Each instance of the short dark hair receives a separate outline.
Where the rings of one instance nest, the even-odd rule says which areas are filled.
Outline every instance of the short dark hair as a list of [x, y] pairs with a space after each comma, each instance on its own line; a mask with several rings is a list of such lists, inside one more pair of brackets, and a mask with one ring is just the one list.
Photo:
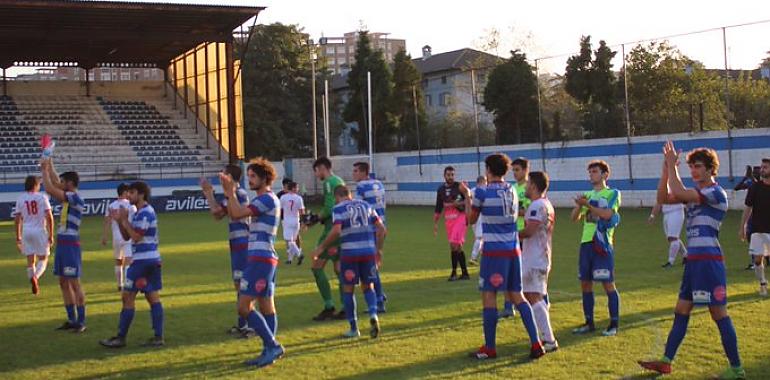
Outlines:
[[337, 197], [347, 197], [351, 194], [350, 193], [349, 189], [344, 185], [340, 185], [334, 188], [334, 195]]
[[487, 168], [493, 175], [502, 177], [507, 173], [511, 165], [511, 160], [506, 154], [502, 153], [495, 153], [490, 155], [485, 158], [485, 164]]
[[449, 171], [455, 171], [455, 168], [452, 166], [446, 166], [444, 169], [443, 173], [445, 174]]
[[529, 160], [523, 157], [518, 157], [512, 161], [511, 166], [515, 166], [516, 165], [520, 166], [523, 170], [528, 170], [529, 168]]
[[274, 167], [270, 161], [262, 157], [257, 157], [252, 161], [248, 167], [248, 169], [255, 173], [255, 174], [266, 182], [269, 187], [272, 183], [276, 177], [276, 171]]
[[117, 187], [117, 195], [119, 196], [123, 194], [125, 192], [129, 190], [129, 184], [125, 183], [120, 183]]
[[313, 164], [313, 168], [314, 170], [319, 166], [323, 166], [327, 168], [327, 169], [331, 169], [332, 167], [332, 163], [329, 158], [325, 157], [320, 157], [315, 160]]
[[542, 194], [548, 189], [550, 180], [548, 174], [544, 172], [538, 171], [529, 173], [529, 179], [537, 188]]
[[32, 191], [34, 188], [38, 183], [38, 176], [33, 175], [29, 175], [25, 178], [24, 187], [25, 191]]
[[59, 178], [63, 181], [73, 182], [71, 183], [75, 186], [73, 187], [78, 187], [79, 185], [79, 176], [77, 172], [73, 171], [68, 171], [61, 174]]
[[770, 164], [770, 157], [765, 157], [767, 158], [762, 158], [761, 162], [764, 163]]
[[144, 200], [145, 202], [149, 202], [151, 198], [151, 191], [150, 186], [146, 183], [142, 181], [134, 181], [136, 182], [132, 182], [129, 186], [129, 189], [137, 191], [137, 193], [141, 194], [144, 196]]
[[366, 162], [360, 161], [353, 164], [355, 165], [352, 165], [358, 169], [358, 170], [368, 174], [370, 169], [369, 164]]
[[712, 149], [703, 147], [701, 148], [696, 148], [689, 152], [686, 157], [686, 161], [688, 164], [692, 164], [697, 161], [701, 162], [710, 172], [713, 177], [717, 174], [720, 165], [719, 160], [717, 153]]
[[242, 174], [242, 170], [240, 166], [232, 164], [229, 164], [225, 166], [224, 171], [225, 172], [231, 176], [235, 182], [239, 182], [241, 180]]
[[609, 164], [606, 161], [602, 160], [593, 160], [588, 163], [587, 169], [590, 169], [595, 167], [599, 168], [602, 173], [607, 173], [608, 177], [610, 175], [611, 171]]
[[483, 180], [486, 180], [486, 177], [484, 176], [478, 176], [476, 180], [477, 183]]
[[292, 181], [288, 183], [288, 189], [291, 190], [296, 190], [298, 187], [298, 183]]
[[292, 179], [288, 177], [284, 177], [282, 180], [282, 185], [285, 186], [290, 185], [293, 181]]

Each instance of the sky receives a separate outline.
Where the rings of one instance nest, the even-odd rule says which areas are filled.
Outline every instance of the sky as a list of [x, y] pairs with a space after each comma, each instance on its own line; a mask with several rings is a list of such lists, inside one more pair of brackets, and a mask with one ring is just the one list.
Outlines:
[[[733, 69], [755, 69], [770, 49], [770, 1], [742, 0], [711, 2], [681, 0], [613, 1], [510, 1], [475, 0], [469, 1], [447, 0], [440, 1], [392, 0], [388, 1], [342, 0], [311, 1], [307, 0], [183, 0], [184, 3], [266, 6], [257, 19], [257, 23], [274, 23], [298, 24], [316, 40], [322, 36], [340, 36], [347, 32], [358, 30], [362, 24], [370, 31], [390, 33], [391, 38], [405, 39], [408, 52], [414, 57], [420, 57], [422, 45], [431, 45], [433, 54], [465, 48], [482, 48], [484, 39], [494, 30], [499, 31], [499, 47], [488, 51], [506, 57], [511, 49], [520, 48], [531, 58], [555, 57], [539, 60], [542, 71], [562, 72], [568, 55], [576, 52], [581, 35], [591, 35], [596, 46], [601, 38], [620, 52], [623, 42], [627, 53], [635, 44], [630, 42], [716, 28], [715, 31], [670, 39], [684, 54], [703, 62], [710, 68], [725, 68], [721, 27], [763, 21], [767, 23], [726, 29], [728, 66]], [[619, 54], [614, 63], [618, 66], [622, 63]], [[177, 1], [155, 0], [155, 2], [181, 2]]]

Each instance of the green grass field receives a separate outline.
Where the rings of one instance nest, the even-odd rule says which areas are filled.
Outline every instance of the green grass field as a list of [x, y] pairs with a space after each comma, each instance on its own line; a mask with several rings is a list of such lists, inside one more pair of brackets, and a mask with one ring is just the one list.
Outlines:
[[[224, 332], [235, 322], [234, 293], [230, 282], [225, 223], [216, 223], [205, 213], [160, 214], [159, 223], [164, 276], [162, 298], [166, 312], [166, 348], [148, 350], [138, 345], [151, 335], [148, 304], [137, 301], [137, 313], [129, 335], [129, 346], [119, 351], [101, 348], [96, 341], [115, 334], [120, 304], [114, 278], [111, 251], [99, 245], [101, 218], [86, 218], [83, 229], [84, 273], [82, 280], [87, 293], [88, 331], [81, 335], [52, 331], [65, 319], [60, 294], [51, 266], [41, 281], [43, 293], [35, 298], [30, 292], [22, 257], [15, 251], [13, 223], [2, 222], [0, 229], [0, 379], [58, 378], [244, 378], [263, 377], [295, 379], [315, 378], [531, 378], [554, 379], [641, 378], [654, 377], [638, 368], [635, 360], [660, 356], [671, 323], [682, 269], [661, 270], [668, 248], [660, 226], [644, 223], [648, 210], [622, 210], [623, 220], [617, 232], [617, 283], [621, 296], [621, 330], [617, 337], [573, 336], [569, 331], [582, 322], [581, 300], [576, 273], [579, 226], [568, 221], [568, 210], [559, 210], [554, 241], [554, 264], [550, 284], [552, 321], [561, 349], [535, 362], [528, 361], [528, 339], [519, 318], [502, 321], [498, 326], [498, 359], [476, 363], [466, 355], [482, 344], [481, 307], [475, 280], [478, 268], [472, 268], [473, 281], [448, 283], [449, 256], [444, 233], [432, 237], [432, 210], [425, 207], [392, 207], [387, 210], [390, 227], [382, 278], [389, 297], [388, 313], [382, 316], [383, 335], [377, 339], [344, 340], [341, 335], [347, 328], [346, 320], [318, 323], [310, 320], [322, 307], [307, 262], [300, 266], [279, 265], [276, 303], [279, 317], [279, 339], [287, 349], [286, 357], [267, 369], [244, 368], [242, 361], [255, 357], [262, 348], [259, 340], [235, 340]], [[745, 244], [737, 242], [738, 212], [731, 212], [725, 222], [721, 239], [727, 255], [729, 307], [738, 334], [740, 351], [749, 379], [770, 377], [769, 346], [770, 300], [759, 299], [753, 272], [742, 270], [747, 261]], [[706, 378], [727, 366], [716, 327], [705, 309], [696, 309], [690, 322], [690, 330], [678, 354], [671, 379]], [[608, 320], [605, 297], [597, 286], [597, 323], [602, 329]], [[318, 226], [303, 235], [307, 251], [320, 232]], [[276, 248], [285, 257], [283, 241]], [[364, 303], [359, 293], [359, 312]], [[470, 233], [466, 251], [470, 253]]]

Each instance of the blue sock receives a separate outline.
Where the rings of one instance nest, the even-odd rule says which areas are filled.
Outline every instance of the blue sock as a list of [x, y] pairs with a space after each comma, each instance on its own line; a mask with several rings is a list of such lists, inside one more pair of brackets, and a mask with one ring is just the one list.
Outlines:
[[84, 326], [86, 317], [86, 312], [85, 305], [79, 305], [76, 307], [77, 313], [77, 323]]
[[371, 319], [372, 318], [377, 316], [377, 296], [374, 290], [368, 289], [363, 292], [364, 298], [367, 304], [368, 308], [368, 313]]
[[549, 306], [550, 302], [548, 294], [544, 294], [543, 296], [543, 300], [547, 306], [548, 304]]
[[277, 343], [274, 336], [268, 326], [265, 319], [261, 314], [256, 312], [255, 310], [251, 310], [248, 316], [248, 323], [249, 327], [253, 329], [259, 335], [263, 342], [264, 347], [277, 347]]
[[737, 339], [736, 332], [730, 317], [728, 316], [716, 321], [716, 323], [719, 329], [722, 343], [725, 352], [732, 367], [740, 367], [741, 365], [737, 344]]
[[384, 302], [384, 293], [383, 293], [381, 281], [379, 273], [378, 272], [373, 280], [374, 288], [374, 290], [376, 294], [376, 301], [379, 302]]
[[[240, 329], [244, 328], [247, 326], [247, 322], [245, 318], [241, 317], [238, 313], [237, 326]], [[237, 312], [239, 304], [239, 295], [240, 294], [236, 293], [236, 312]]]
[[504, 310], [510, 314], [514, 313], [513, 312], [513, 303], [510, 301], [506, 300], [504, 303]]
[[357, 330], [357, 328], [356, 300], [353, 293], [344, 292], [343, 295], [343, 301], [346, 317], [350, 324], [351, 330]]
[[65, 305], [65, 309], [67, 314], [67, 318], [69, 322], [74, 323], [76, 322], [75, 310], [75, 306], [73, 305]]
[[275, 314], [269, 314], [271, 315], [264, 314], [263, 316], [266, 322], [268, 327], [274, 336], [277, 336], [277, 315]]
[[619, 318], [620, 300], [618, 291], [616, 290], [607, 293], [608, 299], [608, 306], [610, 318], [610, 326], [617, 328], [618, 326]]
[[154, 331], [156, 337], [163, 337], [164, 321], [164, 316], [162, 304], [158, 302], [151, 304], [151, 311], [152, 327]]
[[496, 349], [496, 327], [498, 320], [498, 312], [496, 308], [484, 308], [482, 313], [483, 321], [483, 327], [485, 342], [485, 346], [490, 349]]
[[582, 292], [582, 301], [584, 315], [586, 323], [593, 325], [594, 321], [594, 317], [593, 313], [594, 309], [594, 292]]
[[126, 337], [131, 324], [135, 313], [135, 309], [125, 309], [125, 308], [121, 310], [119, 322], [118, 332], [118, 336], [122, 337]]
[[665, 357], [673, 362], [673, 360], [679, 347], [685, 336], [690, 316], [688, 315], [679, 314], [675, 313], [674, 321], [665, 346]]
[[515, 306], [520, 314], [523, 323], [528, 333], [530, 340], [531, 344], [539, 343], [539, 336], [536, 324], [533, 315], [531, 305], [527, 302], [523, 302]]

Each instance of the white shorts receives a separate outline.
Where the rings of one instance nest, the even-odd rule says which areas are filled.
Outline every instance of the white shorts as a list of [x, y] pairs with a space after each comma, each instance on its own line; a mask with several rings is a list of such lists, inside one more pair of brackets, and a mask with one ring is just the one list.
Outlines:
[[663, 212], [663, 225], [664, 231], [667, 237], [676, 238], [678, 239], [680, 237], [683, 224], [684, 220], [684, 210], [676, 210], [678, 211]]
[[131, 243], [129, 242], [113, 239], [113, 257], [117, 260], [125, 258], [131, 258], [132, 256], [131, 247]]
[[48, 242], [48, 235], [46, 231], [42, 229], [24, 229], [22, 233], [22, 254], [26, 256], [37, 255], [43, 255], [47, 256], [50, 255], [50, 246]]
[[283, 227], [283, 236], [285, 241], [296, 241], [299, 234], [299, 225], [290, 224], [288, 225], [284, 224]]
[[751, 241], [749, 249], [749, 254], [753, 256], [770, 256], [770, 233], [751, 233]]
[[547, 294], [547, 289], [548, 271], [542, 269], [530, 268], [522, 271], [522, 291], [526, 293], [534, 293]]

